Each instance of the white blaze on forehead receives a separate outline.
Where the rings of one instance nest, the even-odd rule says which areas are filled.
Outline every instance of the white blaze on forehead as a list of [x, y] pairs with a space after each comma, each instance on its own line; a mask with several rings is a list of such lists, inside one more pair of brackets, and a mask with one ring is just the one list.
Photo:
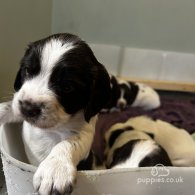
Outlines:
[[127, 81], [120, 79], [118, 79], [118, 84], [125, 84], [126, 86], [130, 88], [131, 87], [129, 83]]
[[41, 65], [42, 71], [46, 72], [50, 72], [51, 70], [54, 66], [60, 59], [65, 53], [74, 47], [72, 42], [70, 42], [64, 43], [62, 40], [58, 39], [51, 39], [45, 44], [42, 50], [41, 57]]
[[72, 42], [68, 42], [66, 43], [59, 39], [51, 39], [45, 43], [41, 52], [41, 72], [36, 76], [30, 79], [26, 80], [21, 89], [20, 97], [18, 98], [23, 99], [32, 99], [33, 102], [39, 101], [37, 102], [42, 101], [43, 98], [48, 98], [48, 96], [54, 96], [52, 91], [49, 88], [49, 79], [53, 68], [63, 55], [68, 51], [74, 47]]

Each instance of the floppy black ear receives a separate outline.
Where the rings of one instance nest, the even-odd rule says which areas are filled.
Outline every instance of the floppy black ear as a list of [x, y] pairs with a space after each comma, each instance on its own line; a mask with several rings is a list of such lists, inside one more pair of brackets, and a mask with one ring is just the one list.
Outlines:
[[23, 63], [24, 65], [26, 61], [27, 62], [30, 60], [26, 57], [29, 56], [31, 49], [31, 48], [30, 44], [29, 44], [25, 51], [24, 55], [21, 60], [20, 63], [20, 67], [17, 73], [15, 80], [14, 87], [15, 91], [18, 91], [22, 86], [24, 82], [25, 78], [25, 69]]
[[111, 75], [111, 79], [110, 79], [112, 86], [112, 87], [116, 87], [118, 83], [117, 84], [117, 80], [115, 76], [113, 75]]
[[21, 87], [23, 83], [22, 69], [21, 66], [18, 72], [15, 80], [14, 87], [15, 91], [18, 91]]
[[92, 86], [91, 85], [90, 97], [89, 102], [85, 110], [84, 116], [86, 121], [89, 122], [90, 118], [95, 115], [102, 109], [104, 108], [104, 107], [108, 102], [110, 98], [111, 91], [110, 82], [110, 78], [106, 70], [103, 65], [99, 64], [99, 65], [96, 70], [93, 70], [93, 77], [94, 75]]

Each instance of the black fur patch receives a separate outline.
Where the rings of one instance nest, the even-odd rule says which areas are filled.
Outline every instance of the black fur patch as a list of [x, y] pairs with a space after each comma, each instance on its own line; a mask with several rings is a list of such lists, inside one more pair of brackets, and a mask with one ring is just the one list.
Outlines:
[[110, 109], [108, 108], [116, 107], [118, 99], [120, 98], [122, 90], [124, 91], [124, 98], [127, 102], [127, 106], [132, 104], [135, 100], [137, 96], [139, 89], [138, 85], [135, 84], [137, 83], [132, 82], [128, 82], [130, 86], [130, 87], [123, 83], [124, 84], [119, 84], [116, 77], [112, 75], [110, 81], [112, 85], [111, 93], [111, 97], [108, 104], [104, 107]]
[[118, 137], [123, 133], [127, 131], [133, 130], [134, 129], [130, 126], [126, 127], [122, 129], [118, 129], [112, 132], [111, 136], [110, 136], [108, 144], [110, 148], [111, 148]]
[[31, 44], [30, 44], [25, 52], [24, 56], [21, 61], [20, 64], [20, 68], [17, 74], [14, 85], [14, 89], [17, 91], [20, 89], [24, 81], [33, 77], [39, 74], [41, 69], [40, 60], [40, 53], [42, 49], [42, 45], [38, 42], [36, 42]]
[[80, 162], [77, 166], [77, 170], [91, 170], [93, 165], [93, 160], [94, 160], [92, 151], [91, 150], [87, 158], [81, 161]]
[[111, 75], [110, 81], [112, 85], [111, 92], [110, 100], [109, 101], [105, 107], [105, 108], [109, 108], [108, 109], [116, 106], [117, 105], [117, 101], [120, 96], [120, 89], [118, 85], [117, 80], [115, 76]]
[[54, 68], [50, 78], [49, 85], [50, 89], [54, 91], [57, 96], [58, 100], [63, 106], [65, 110], [68, 114], [73, 114], [78, 111], [78, 110], [83, 109], [87, 106], [87, 102], [89, 101], [90, 93], [90, 87], [91, 81], [87, 77], [83, 77], [83, 72], [76, 66], [66, 66], [67, 62], [61, 62]]
[[[84, 42], [77, 37], [72, 35], [73, 43], [75, 47], [64, 54], [62, 58], [59, 62], [55, 67], [51, 75], [49, 86], [57, 94], [57, 98], [68, 114], [73, 114], [82, 109], [83, 109], [85, 113], [85, 117], [86, 121], [89, 121], [91, 117], [98, 113], [107, 103], [110, 97], [110, 79], [108, 74], [106, 70], [103, 65], [98, 62], [89, 46]], [[68, 40], [71, 38], [69, 36]]]
[[153, 139], [154, 139], [154, 134], [153, 133], [143, 132], [148, 135]]
[[72, 193], [73, 189], [73, 184], [71, 183], [67, 185], [66, 184], [64, 191], [62, 192], [58, 191], [58, 189], [54, 188], [53, 190], [52, 188], [52, 193], [50, 194], [55, 195], [63, 195], [68, 194], [68, 195]]
[[172, 166], [171, 160], [170, 159], [166, 151], [160, 146], [159, 145], [159, 149], [157, 152], [156, 150], [149, 154], [140, 161], [139, 166], [140, 167], [145, 167], [154, 166], [158, 164], [163, 164], [165, 166]]
[[135, 100], [137, 96], [139, 89], [138, 85], [137, 85], [133, 82], [129, 82], [131, 89], [130, 88], [130, 93], [128, 94], [128, 98], [129, 97], [127, 102], [128, 102], [129, 105], [131, 105]]
[[128, 142], [121, 147], [116, 149], [113, 154], [113, 159], [111, 163], [108, 168], [111, 168], [116, 165], [120, 163], [125, 161], [126, 160], [130, 157], [134, 147], [136, 143], [137, 143], [141, 140], [139, 139], [135, 139], [137, 140], [132, 140]]

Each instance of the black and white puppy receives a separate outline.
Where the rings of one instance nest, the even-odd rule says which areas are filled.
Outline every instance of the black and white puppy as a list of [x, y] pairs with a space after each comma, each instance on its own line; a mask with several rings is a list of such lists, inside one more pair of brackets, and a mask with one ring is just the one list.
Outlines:
[[134, 128], [139, 131], [147, 133], [153, 137], [154, 141], [164, 148], [166, 151], [173, 165], [173, 166], [177, 166], [186, 167], [186, 166], [193, 167], [195, 166], [195, 142], [190, 134], [185, 129], [181, 129], [165, 121], [159, 120], [154, 120], [148, 117], [144, 116], [140, 116], [131, 118], [127, 121], [126, 120], [126, 125], [132, 126]]
[[166, 166], [171, 166], [172, 164], [166, 151], [158, 144], [153, 140], [153, 134], [140, 131], [136, 129], [128, 123], [119, 123], [114, 125], [106, 132], [105, 137], [106, 146], [105, 151], [105, 159], [106, 157], [105, 163], [107, 168], [124, 168], [141, 167], [145, 167], [154, 166], [158, 164], [162, 164]]
[[12, 102], [4, 103], [0, 105], [0, 123], [24, 120], [23, 127], [23, 138], [26, 154], [31, 164], [39, 166], [34, 176], [33, 183], [35, 188], [40, 195], [59, 194], [71, 194], [76, 178], [77, 165], [79, 167], [79, 163], [87, 158], [89, 154], [95, 131], [96, 115], [106, 104], [110, 97], [110, 78], [104, 66], [98, 62], [89, 46], [77, 36], [69, 34], [56, 34], [41, 40], [31, 43], [28, 47], [21, 61], [21, 65], [16, 78], [14, 86], [16, 91]]
[[122, 110], [127, 107], [129, 106], [136, 107], [140, 107], [146, 110], [154, 109], [159, 107], [160, 105], [160, 99], [158, 94], [154, 89], [147, 85], [140, 83], [135, 82], [127, 81], [123, 79], [115, 77], [114, 75], [110, 75], [111, 87], [111, 93], [112, 93], [110, 101], [102, 111], [104, 112], [109, 111]]

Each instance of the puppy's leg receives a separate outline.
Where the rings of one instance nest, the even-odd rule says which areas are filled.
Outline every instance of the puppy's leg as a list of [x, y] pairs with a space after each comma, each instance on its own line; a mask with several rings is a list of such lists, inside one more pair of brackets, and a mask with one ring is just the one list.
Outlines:
[[55, 146], [45, 160], [42, 161], [37, 170], [34, 176], [33, 181], [34, 186], [37, 191], [42, 195], [59, 194], [59, 195], [64, 194], [71, 194], [76, 178], [77, 166], [81, 160], [85, 159], [89, 153], [93, 138], [94, 134], [94, 130], [90, 129], [81, 131], [70, 139], [61, 142]]
[[0, 125], [5, 123], [14, 122], [18, 122], [22, 121], [21, 117], [20, 116], [16, 116], [13, 112], [12, 105], [12, 101], [10, 101], [8, 102], [0, 103]]

